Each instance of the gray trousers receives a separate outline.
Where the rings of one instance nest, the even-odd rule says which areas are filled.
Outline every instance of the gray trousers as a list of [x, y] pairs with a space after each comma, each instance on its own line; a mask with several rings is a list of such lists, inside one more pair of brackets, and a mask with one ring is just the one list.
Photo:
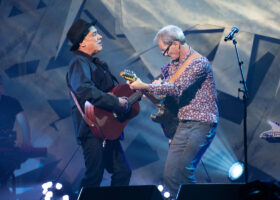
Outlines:
[[171, 197], [175, 197], [179, 188], [181, 184], [191, 183], [195, 183], [194, 172], [203, 155], [211, 143], [215, 135], [217, 124], [213, 123], [209, 123], [194, 121], [187, 121], [185, 122], [180, 122], [170, 146], [168, 153], [166, 164], [164, 172], [164, 180], [166, 185], [171, 193]]

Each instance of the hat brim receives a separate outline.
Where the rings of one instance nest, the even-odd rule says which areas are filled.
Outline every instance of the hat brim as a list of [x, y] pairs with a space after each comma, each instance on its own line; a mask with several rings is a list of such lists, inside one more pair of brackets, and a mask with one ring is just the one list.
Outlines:
[[78, 49], [79, 48], [79, 44], [83, 41], [87, 34], [90, 32], [89, 29], [91, 26], [95, 26], [97, 22], [96, 20], [92, 21], [94, 22], [88, 23], [87, 28], [86, 27], [80, 36], [79, 39], [75, 41], [72, 45], [70, 49], [70, 51], [74, 51]]

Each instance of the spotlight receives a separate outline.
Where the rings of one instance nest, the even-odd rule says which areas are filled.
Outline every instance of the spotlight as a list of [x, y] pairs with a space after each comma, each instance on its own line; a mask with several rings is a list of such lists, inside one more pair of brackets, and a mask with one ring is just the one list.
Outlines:
[[166, 187], [162, 184], [159, 184], [157, 187], [161, 194], [164, 198], [165, 199], [169, 199], [171, 195], [170, 194], [170, 193]]
[[53, 192], [52, 191], [48, 191], [45, 196], [45, 200], [48, 200], [52, 198], [53, 196]]
[[44, 190], [48, 190], [47, 189], [52, 187], [53, 186], [53, 182], [52, 181], [48, 181], [50, 182], [47, 182], [43, 184], [42, 183], [42, 187]]
[[48, 191], [48, 189], [44, 188], [42, 192], [43, 196], [44, 194], [45, 196]]
[[56, 183], [55, 187], [56, 187], [57, 190], [61, 190], [63, 186], [62, 185], [61, 183]]
[[170, 197], [170, 193], [168, 192], [164, 192], [164, 196], [165, 198], [169, 198]]
[[70, 185], [66, 182], [61, 183], [61, 182], [54, 181], [50, 181], [43, 184], [42, 185], [43, 190], [42, 193], [42, 199], [44, 196], [44, 200], [68, 200], [71, 198], [72, 200], [73, 195], [71, 189], [72, 189]]
[[240, 178], [244, 171], [244, 167], [243, 163], [239, 162], [237, 162], [233, 164], [230, 168], [228, 173], [229, 179], [231, 179], [233, 181], [238, 179], [239, 178]]
[[62, 198], [62, 200], [69, 200], [69, 195], [64, 195]]
[[163, 185], [158, 185], [158, 187], [157, 187], [160, 192], [162, 192], [164, 188]]

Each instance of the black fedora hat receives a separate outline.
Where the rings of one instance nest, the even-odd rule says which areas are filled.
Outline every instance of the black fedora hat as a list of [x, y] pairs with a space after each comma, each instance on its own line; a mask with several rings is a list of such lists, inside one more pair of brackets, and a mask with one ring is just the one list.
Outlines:
[[88, 23], [84, 20], [83, 19], [79, 19], [75, 22], [74, 22], [67, 33], [67, 38], [71, 41], [72, 45], [73, 46], [69, 49], [72, 51], [74, 51], [78, 49], [79, 47], [79, 43], [82, 42], [85, 37], [89, 32], [89, 27], [94, 26], [96, 23], [96, 21], [92, 22], [93, 23]]

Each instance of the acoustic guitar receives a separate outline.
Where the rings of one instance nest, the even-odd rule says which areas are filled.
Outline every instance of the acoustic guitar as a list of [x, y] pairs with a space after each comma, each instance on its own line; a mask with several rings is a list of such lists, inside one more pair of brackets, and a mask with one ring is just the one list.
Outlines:
[[89, 126], [91, 130], [95, 137], [102, 139], [114, 140], [120, 137], [128, 121], [137, 116], [140, 110], [139, 104], [137, 101], [141, 98], [142, 94], [132, 91], [127, 84], [120, 84], [113, 88], [110, 92], [110, 94], [119, 97], [127, 97], [128, 103], [131, 107], [127, 113], [121, 113], [111, 112], [97, 107], [93, 105], [87, 101], [85, 102], [84, 111], [84, 115], [83, 117]]

